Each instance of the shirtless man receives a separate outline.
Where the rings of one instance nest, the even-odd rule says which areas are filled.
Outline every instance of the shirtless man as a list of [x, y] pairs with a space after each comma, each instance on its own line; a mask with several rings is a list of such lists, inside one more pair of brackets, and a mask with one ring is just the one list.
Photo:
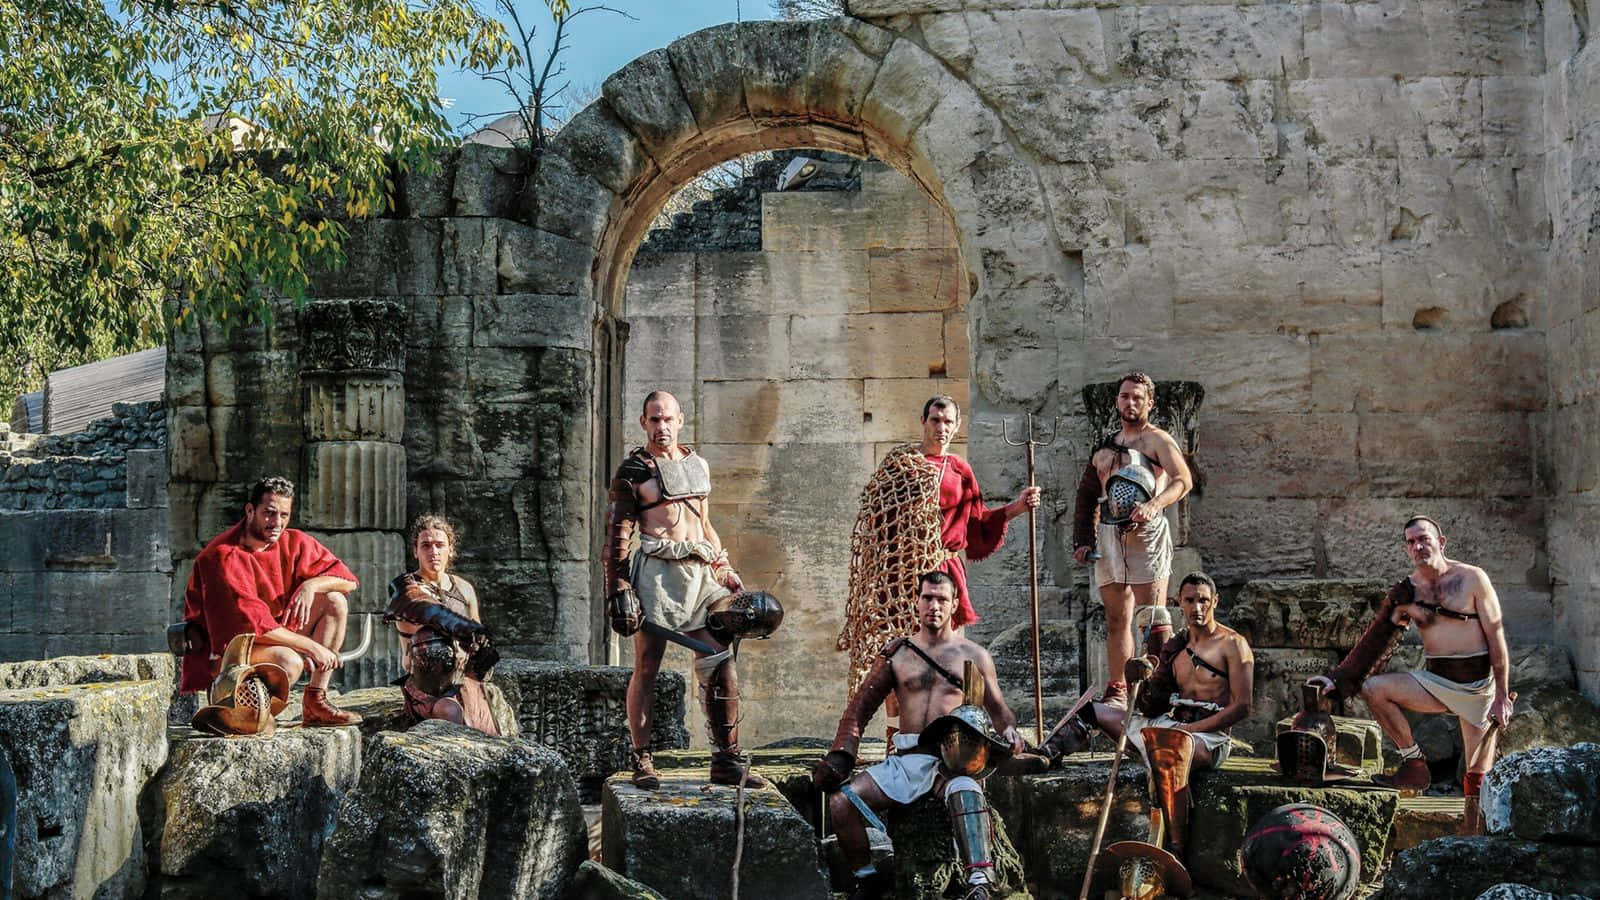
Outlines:
[[[1226, 760], [1230, 751], [1229, 728], [1249, 715], [1253, 700], [1253, 653], [1243, 636], [1216, 621], [1217, 589], [1211, 577], [1197, 571], [1182, 578], [1177, 599], [1187, 622], [1187, 631], [1167, 641], [1158, 656], [1135, 659], [1129, 664], [1155, 671], [1141, 690], [1138, 708], [1129, 725], [1128, 743], [1147, 756], [1140, 731], [1146, 727], [1173, 728], [1194, 736], [1192, 768], [1215, 768]], [[1125, 706], [1089, 702], [1063, 721], [1039, 749], [1018, 760], [1034, 757], [1047, 761], [1034, 767], [1039, 771], [1087, 745], [1090, 731], [1096, 728], [1114, 739], [1122, 729]]]
[[[667, 639], [640, 630], [644, 619], [703, 642], [719, 652], [696, 655], [695, 672], [713, 751], [710, 773], [711, 783], [765, 788], [770, 782], [738, 763], [739, 686], [731, 652], [705, 627], [710, 605], [744, 588], [709, 517], [710, 472], [706, 461], [677, 440], [684, 423], [678, 400], [663, 390], [648, 394], [639, 422], [647, 441], [624, 460], [610, 484], [607, 545], [603, 557], [611, 628], [619, 634], [633, 637], [635, 663], [625, 699], [632, 746], [633, 784], [651, 790], [660, 784], [650, 756], [654, 687]], [[630, 558], [629, 545], [637, 530], [638, 548]]]
[[[1105, 437], [1093, 452], [1077, 491], [1074, 521], [1074, 559], [1085, 565], [1096, 551], [1095, 578], [1106, 613], [1108, 681], [1102, 702], [1114, 706], [1126, 707], [1127, 683], [1117, 678], [1134, 652], [1131, 622], [1134, 606], [1164, 607], [1172, 557], [1172, 538], [1162, 511], [1188, 494], [1194, 482], [1179, 446], [1167, 432], [1149, 423], [1155, 400], [1155, 383], [1143, 372], [1131, 372], [1120, 380], [1116, 402], [1122, 425], [1118, 433]], [[1126, 510], [1126, 521], [1119, 522], [1114, 500], [1105, 502], [1111, 477], [1131, 473], [1150, 498]], [[1145, 649], [1153, 654], [1170, 632], [1170, 625], [1158, 619], [1151, 627]]]
[[[959, 852], [968, 873], [969, 888], [964, 900], [987, 900], [992, 860], [988, 855], [989, 811], [979, 782], [967, 776], [951, 777], [941, 770], [938, 749], [918, 741], [923, 728], [964, 703], [960, 675], [967, 661], [975, 662], [984, 682], [984, 709], [1014, 754], [1024, 749], [1013, 714], [1003, 699], [990, 655], [981, 646], [956, 633], [951, 619], [960, 602], [951, 575], [939, 570], [920, 576], [917, 601], [918, 629], [911, 637], [895, 639], [883, 647], [868, 677], [847, 706], [830, 751], [817, 764], [814, 779], [818, 788], [828, 793], [828, 813], [843, 851], [857, 878], [857, 888], [852, 898], [883, 897], [893, 888], [890, 873], [878, 871], [872, 863], [862, 806], [875, 816], [896, 805], [907, 805], [934, 791], [940, 791], [951, 814]], [[903, 729], [893, 737], [894, 754], [853, 777], [862, 731], [886, 697], [897, 697]]]
[[[1500, 603], [1489, 578], [1481, 568], [1445, 557], [1446, 539], [1435, 522], [1423, 515], [1408, 519], [1403, 529], [1405, 551], [1415, 566], [1409, 577], [1394, 585], [1380, 607], [1378, 616], [1339, 665], [1328, 674], [1307, 681], [1333, 697], [1360, 696], [1399, 751], [1403, 761], [1392, 776], [1377, 775], [1373, 781], [1407, 791], [1427, 789], [1431, 780], [1428, 764], [1414, 740], [1403, 711], [1453, 714], [1458, 718], [1467, 759], [1476, 763], [1464, 774], [1464, 795], [1474, 798], [1493, 759], [1495, 734], [1487, 728], [1492, 721], [1503, 725], [1512, 715], [1508, 655]], [[1379, 674], [1406, 629], [1414, 623], [1420, 632], [1426, 659], [1424, 669], [1415, 672]]]

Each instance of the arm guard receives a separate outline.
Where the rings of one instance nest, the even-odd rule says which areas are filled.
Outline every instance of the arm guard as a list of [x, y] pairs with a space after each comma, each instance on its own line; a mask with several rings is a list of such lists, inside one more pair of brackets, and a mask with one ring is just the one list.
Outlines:
[[841, 718], [831, 750], [847, 752], [851, 757], [857, 756], [863, 729], [895, 686], [895, 676], [890, 659], [904, 639], [898, 639], [886, 646], [848, 704]]
[[1091, 457], [1082, 474], [1077, 490], [1074, 512], [1072, 545], [1074, 549], [1084, 546], [1095, 548], [1099, 510], [1099, 500], [1103, 490], [1098, 471], [1094, 465]]
[[1171, 696], [1180, 692], [1175, 673], [1174, 660], [1187, 643], [1187, 632], [1182, 636], [1169, 639], [1162, 648], [1154, 674], [1144, 683], [1137, 706], [1139, 712], [1152, 719], [1171, 710]]
[[636, 529], [639, 516], [638, 500], [633, 486], [620, 472], [610, 483], [608, 498], [606, 542], [602, 553], [603, 575], [607, 596], [633, 588], [628, 579], [628, 549]]
[[386, 621], [400, 620], [411, 624], [430, 628], [460, 642], [465, 646], [475, 648], [488, 642], [489, 633], [486, 627], [470, 618], [456, 613], [434, 599], [427, 587], [416, 581], [408, 579], [391, 592], [390, 604], [385, 614]]
[[1350, 698], [1358, 695], [1363, 682], [1384, 669], [1403, 636], [1405, 629], [1393, 623], [1393, 614], [1397, 607], [1413, 600], [1415, 595], [1414, 588], [1407, 577], [1392, 587], [1378, 607], [1375, 619], [1370, 623], [1346, 656], [1326, 677], [1334, 682], [1334, 698]]

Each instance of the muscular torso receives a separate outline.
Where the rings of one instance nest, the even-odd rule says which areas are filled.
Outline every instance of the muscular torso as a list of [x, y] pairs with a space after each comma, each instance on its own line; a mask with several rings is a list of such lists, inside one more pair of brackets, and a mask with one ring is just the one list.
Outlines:
[[[909, 733], [920, 733], [930, 722], [960, 706], [963, 700], [963, 692], [931, 667], [909, 647], [902, 647], [890, 660], [896, 678], [895, 691], [900, 707], [900, 730]], [[970, 660], [981, 662], [981, 647], [966, 639], [956, 639], [935, 647], [919, 646], [958, 679], [963, 676], [964, 662]]]
[[[1195, 663], [1187, 651], [1180, 650], [1173, 661], [1173, 673], [1179, 686], [1180, 696], [1186, 699], [1216, 703], [1224, 706], [1231, 702], [1231, 697], [1229, 680]], [[1230, 671], [1230, 662], [1237, 662], [1238, 652], [1235, 632], [1220, 626], [1215, 634], [1208, 636], [1191, 635], [1187, 646], [1206, 662], [1225, 672]]]
[[[1479, 619], [1462, 620], [1437, 613], [1415, 603], [1400, 605], [1397, 611], [1403, 622], [1406, 617], [1418, 627], [1425, 652], [1432, 656], [1454, 656], [1487, 652], [1488, 643]], [[1475, 569], [1458, 563], [1452, 563], [1438, 582], [1428, 583], [1412, 576], [1412, 582], [1417, 600], [1462, 613], [1478, 613], [1480, 580]]]

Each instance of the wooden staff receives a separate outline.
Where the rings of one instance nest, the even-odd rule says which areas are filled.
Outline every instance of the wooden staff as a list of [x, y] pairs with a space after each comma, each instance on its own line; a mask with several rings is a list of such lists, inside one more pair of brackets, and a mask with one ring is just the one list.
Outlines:
[[1086, 900], [1094, 874], [1096, 863], [1102, 844], [1114, 798], [1115, 787], [1121, 759], [1125, 751], [1129, 728], [1144, 681], [1142, 677], [1132, 682], [1122, 725], [1116, 744], [1115, 752], [1101, 805], [1100, 812], [1078, 900]]
[[[1028, 511], [1028, 553], [1030, 577], [1030, 601], [1034, 700], [1036, 745], [1042, 745], [1045, 739], [1042, 698], [1042, 672], [1040, 648], [1040, 625], [1038, 591], [1038, 573], [1036, 535], [1036, 508], [1029, 506]], [[1055, 440], [1055, 428], [1051, 428], [1048, 437], [1043, 440], [1035, 439], [1034, 417], [1029, 412], [1025, 418], [1025, 437], [1019, 441], [1012, 441], [1009, 432], [1009, 421], [1003, 420], [1004, 439], [1010, 446], [1025, 446], [1027, 485], [1028, 489], [1035, 487], [1034, 450], [1035, 445], [1048, 445]]]

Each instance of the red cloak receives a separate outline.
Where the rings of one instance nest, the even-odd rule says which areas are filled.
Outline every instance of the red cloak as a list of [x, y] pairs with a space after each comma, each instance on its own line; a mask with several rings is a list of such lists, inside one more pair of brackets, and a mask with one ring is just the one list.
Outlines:
[[182, 660], [181, 692], [205, 691], [219, 672], [221, 653], [234, 636], [245, 633], [263, 634], [283, 625], [288, 602], [299, 585], [310, 578], [327, 575], [355, 582], [355, 575], [327, 548], [305, 532], [287, 528], [276, 542], [261, 551], [250, 551], [240, 544], [245, 529], [243, 520], [213, 539], [196, 559], [185, 591], [184, 620], [201, 624], [207, 637], [206, 643], [190, 651]]
[[[939, 499], [942, 542], [945, 548], [953, 552], [965, 550], [967, 559], [978, 561], [992, 554], [1004, 541], [1008, 521], [1001, 507], [987, 508], [975, 476], [966, 460], [953, 454], [941, 456], [924, 455], [930, 464], [942, 470]], [[960, 627], [977, 622], [979, 618], [970, 601], [964, 564], [960, 556], [952, 556], [939, 566], [938, 570], [950, 574], [956, 584], [959, 603], [953, 618], [953, 626]]]

